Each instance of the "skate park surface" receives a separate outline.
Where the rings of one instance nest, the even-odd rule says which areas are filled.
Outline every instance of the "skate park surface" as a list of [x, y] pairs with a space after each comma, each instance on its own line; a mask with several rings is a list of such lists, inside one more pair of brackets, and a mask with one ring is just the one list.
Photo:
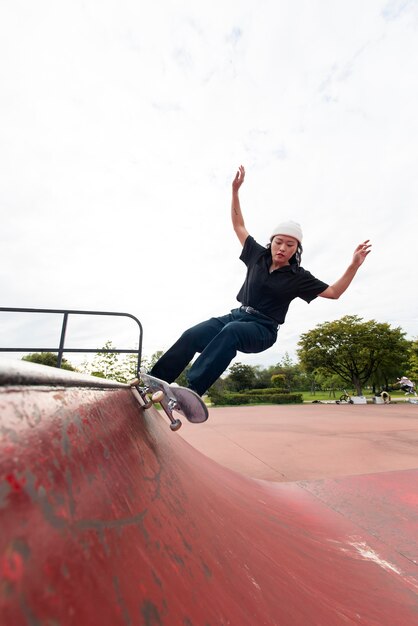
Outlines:
[[185, 421], [180, 432], [181, 436], [195, 448], [226, 467], [254, 478], [282, 482], [298, 481], [395, 470], [414, 469], [418, 466], [418, 405], [407, 402], [380, 405], [324, 404], [249, 406], [210, 409], [210, 419], [197, 428]]
[[61, 373], [53, 379], [40, 365], [10, 374], [10, 368], [0, 371], [0, 624], [25, 625], [208, 625], [408, 625], [418, 624], [418, 405], [305, 405], [267, 407], [211, 408], [208, 423], [196, 425], [185, 423], [179, 432], [171, 432], [166, 417], [153, 407], [145, 411], [136, 392], [126, 386], [106, 384]]

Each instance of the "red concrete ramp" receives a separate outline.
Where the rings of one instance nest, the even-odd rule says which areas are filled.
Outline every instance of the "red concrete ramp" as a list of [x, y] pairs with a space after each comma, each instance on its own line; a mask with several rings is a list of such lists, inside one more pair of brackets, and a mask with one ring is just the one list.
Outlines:
[[282, 625], [418, 625], [418, 506], [418, 472], [410, 471], [295, 484], [278, 484], [247, 479], [214, 463], [169, 430], [166, 420], [153, 408], [144, 412], [130, 388], [93, 388], [93, 383], [66, 387], [64, 382], [10, 385], [0, 379], [1, 442], [0, 451], [0, 623], [5, 626], [92, 626], [145, 625], [149, 626]]

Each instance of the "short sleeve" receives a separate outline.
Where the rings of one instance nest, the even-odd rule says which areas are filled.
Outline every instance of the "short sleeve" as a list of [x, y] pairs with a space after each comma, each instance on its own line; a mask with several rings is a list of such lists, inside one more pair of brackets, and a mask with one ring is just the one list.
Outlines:
[[299, 276], [300, 282], [298, 292], [298, 297], [309, 303], [313, 300], [329, 286], [328, 284], [320, 280], [315, 277], [308, 271], [301, 268], [300, 277]]
[[254, 238], [250, 234], [245, 241], [241, 254], [239, 258], [248, 266], [256, 261], [260, 256], [266, 252], [266, 248], [256, 242]]

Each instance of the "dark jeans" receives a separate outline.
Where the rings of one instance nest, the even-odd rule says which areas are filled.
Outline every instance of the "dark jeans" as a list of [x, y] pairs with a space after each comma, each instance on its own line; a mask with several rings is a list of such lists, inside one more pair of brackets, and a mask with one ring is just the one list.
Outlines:
[[213, 384], [226, 369], [238, 351], [246, 353], [256, 353], [264, 351], [273, 345], [276, 341], [278, 328], [274, 321], [264, 317], [244, 312], [239, 309], [234, 309], [227, 315], [207, 320], [185, 331], [175, 344], [161, 357], [151, 370], [151, 374], [170, 383], [176, 379], [197, 353], [201, 354], [193, 364], [188, 374], [189, 386], [201, 396]]

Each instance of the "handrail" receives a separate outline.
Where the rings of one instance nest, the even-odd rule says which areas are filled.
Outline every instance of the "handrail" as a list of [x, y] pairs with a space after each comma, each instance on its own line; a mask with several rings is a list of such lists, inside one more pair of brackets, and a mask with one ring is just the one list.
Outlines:
[[[137, 374], [140, 370], [142, 351], [142, 343], [143, 329], [141, 323], [138, 318], [131, 314], [123, 312], [95, 311], [76, 310], [68, 309], [46, 309], [30, 308], [8, 307], [0, 307], [0, 312], [13, 313], [34, 313], [57, 314], [63, 315], [63, 319], [58, 349], [56, 347], [52, 348], [42, 347], [12, 347], [6, 348], [0, 346], [0, 352], [58, 352], [57, 363], [57, 367], [61, 368], [63, 355], [65, 353], [105, 353], [128, 354], [137, 354]], [[135, 321], [138, 326], [139, 330], [138, 349], [77, 348], [65, 348], [65, 342], [68, 319], [69, 315], [86, 315], [127, 317]]]

